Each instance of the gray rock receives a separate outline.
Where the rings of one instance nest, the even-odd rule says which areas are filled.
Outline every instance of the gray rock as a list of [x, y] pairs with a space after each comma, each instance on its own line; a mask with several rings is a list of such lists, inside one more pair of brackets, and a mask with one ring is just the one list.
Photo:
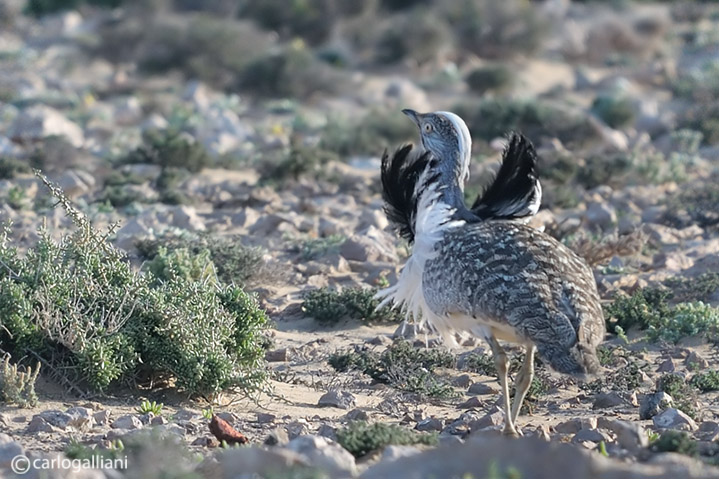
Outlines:
[[47, 410], [43, 411], [37, 415], [44, 420], [49, 424], [53, 426], [64, 430], [68, 427], [69, 423], [73, 420], [73, 416], [67, 413], [57, 410]]
[[604, 202], [598, 202], [594, 201], [589, 203], [588, 203], [586, 212], [585, 213], [585, 218], [590, 229], [600, 229], [604, 231], [608, 230], [617, 224], [617, 217], [615, 208], [609, 204]]
[[194, 207], [181, 205], [172, 208], [170, 211], [172, 218], [172, 222], [173, 226], [190, 231], [205, 231], [206, 227], [203, 220], [198, 216]]
[[71, 144], [77, 148], [81, 147], [84, 143], [84, 137], [82, 129], [76, 124], [68, 119], [59, 111], [44, 105], [35, 105], [23, 110], [22, 110], [10, 127], [9, 136], [14, 140], [18, 140], [24, 142], [29, 142], [38, 141], [50, 136], [64, 136]]
[[11, 465], [14, 457], [24, 454], [23, 448], [19, 443], [14, 441], [12, 437], [4, 433], [0, 433], [0, 468], [9, 468]]
[[604, 417], [600, 417], [598, 421], [599, 427], [609, 430], [614, 433], [616, 437], [616, 441], [621, 447], [634, 454], [648, 447], [649, 443], [648, 435], [642, 426], [637, 423]]
[[93, 418], [95, 423], [99, 425], [104, 425], [108, 423], [110, 419], [111, 414], [110, 410], [101, 410], [93, 413]]
[[278, 448], [264, 449], [257, 447], [243, 447], [239, 448], [228, 449], [217, 457], [218, 476], [211, 476], [216, 477], [234, 478], [238, 476], [238, 471], [242, 471], [240, 477], [269, 477], [274, 476], [283, 471], [288, 473], [292, 468], [309, 467], [310, 463], [306, 456], [285, 448]]
[[664, 429], [675, 429], [689, 431], [695, 431], [698, 427], [695, 421], [681, 410], [674, 408], [669, 408], [653, 417], [653, 422], [656, 427]]
[[342, 409], [349, 409], [354, 406], [356, 402], [354, 395], [346, 391], [332, 390], [321, 396], [317, 404], [322, 407], [334, 407]]
[[277, 416], [273, 414], [267, 413], [257, 413], [256, 415], [257, 421], [258, 423], [263, 424], [269, 424], [274, 422], [277, 418]]
[[135, 415], [125, 415], [118, 418], [112, 422], [111, 426], [113, 429], [117, 429], [130, 430], [139, 429], [143, 427], [142, 421]]
[[663, 410], [673, 404], [673, 399], [670, 395], [663, 391], [648, 394], [643, 397], [640, 403], [639, 416], [641, 420], [651, 419]]
[[274, 446], [278, 445], [283, 446], [289, 442], [288, 432], [282, 427], [278, 427], [269, 432], [268, 436], [264, 439], [264, 444], [270, 446]]
[[61, 429], [52, 425], [44, 419], [38, 415], [34, 415], [26, 428], [26, 432], [30, 433], [45, 432], [55, 432]]
[[73, 417], [68, 423], [67, 426], [75, 429], [79, 431], [86, 431], [93, 427], [95, 423], [94, 412], [92, 409], [84, 407], [71, 407], [65, 412]]
[[373, 226], [371, 226], [357, 234], [353, 235], [344, 242], [340, 247], [340, 253], [345, 259], [362, 262], [368, 262], [385, 261], [396, 262], [398, 258], [394, 248], [394, 242], [389, 234]]
[[471, 376], [468, 374], [462, 374], [452, 379], [452, 383], [455, 387], [464, 388], [468, 388], [472, 383]]
[[408, 339], [412, 339], [418, 336], [423, 335], [428, 331], [418, 323], [410, 322], [406, 321], [402, 321], [392, 335], [392, 338], [396, 339], [399, 338]]
[[354, 456], [338, 444], [324, 437], [312, 435], [307, 435], [296, 438], [289, 442], [285, 448], [305, 456], [311, 464], [325, 471], [332, 477], [356, 476], [357, 471]]
[[691, 351], [685, 360], [684, 364], [688, 369], [693, 370], [699, 370], [706, 369], [709, 365], [708, 361], [705, 359], [695, 351]]
[[457, 406], [460, 409], [466, 409], [479, 408], [483, 407], [483, 404], [481, 400], [475, 396], [473, 396]]
[[177, 411], [173, 416], [175, 420], [182, 421], [188, 421], [200, 418], [203, 414], [199, 411], [186, 408], [182, 408]]
[[366, 421], [370, 418], [366, 411], [357, 408], [350, 411], [344, 416], [347, 421]]
[[674, 362], [672, 358], [671, 357], [663, 361], [657, 369], [657, 372], [664, 373], [670, 372], [674, 372], [676, 370]]
[[615, 407], [627, 404], [627, 401], [618, 393], [614, 391], [611, 391], [607, 393], [598, 393], [595, 397], [593, 405], [593, 409], [602, 409]]
[[471, 432], [473, 433], [476, 431], [488, 428], [495, 427], [503, 425], [505, 420], [505, 416], [504, 411], [496, 407], [489, 412], [477, 420], [472, 422], [469, 424]]
[[333, 441], [337, 441], [337, 429], [333, 427], [328, 424], [322, 424], [318, 430], [316, 434], [319, 436], [325, 437]]
[[[383, 449], [381, 457], [379, 462], [391, 462], [396, 460], [402, 458], [413, 456], [422, 452], [422, 450], [416, 446], [396, 445], [388, 445]], [[451, 437], [456, 437], [454, 436], [448, 436]]]
[[441, 431], [444, 426], [444, 422], [437, 418], [428, 418], [421, 421], [417, 424], [415, 428], [416, 430], [425, 432], [432, 431]]
[[590, 417], [588, 418], [574, 418], [557, 424], [554, 428], [558, 433], [567, 434], [575, 434], [583, 429], [590, 429], [588, 430], [596, 429], [597, 425], [597, 418]]
[[572, 437], [572, 442], [579, 443], [587, 441], [597, 443], [602, 441], [606, 442], [610, 442], [611, 438], [606, 434], [596, 429], [581, 429]]
[[467, 393], [475, 395], [487, 395], [498, 394], [499, 390], [485, 383], [473, 383], [468, 389]]
[[164, 425], [169, 423], [169, 421], [166, 417], [162, 416], [156, 416], [151, 419], [150, 424], [150, 425], [155, 426], [159, 426]]

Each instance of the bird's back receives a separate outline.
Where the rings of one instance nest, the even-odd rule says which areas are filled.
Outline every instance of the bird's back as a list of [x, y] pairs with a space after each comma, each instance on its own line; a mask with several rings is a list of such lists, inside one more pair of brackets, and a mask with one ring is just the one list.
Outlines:
[[603, 340], [605, 325], [595, 281], [591, 270], [585, 262], [565, 246], [550, 236], [528, 226], [513, 221], [489, 220], [445, 230], [443, 237], [435, 246], [435, 255], [425, 266], [422, 277], [422, 288], [427, 307], [438, 317], [450, 322], [454, 318], [473, 319], [478, 324], [494, 324], [513, 332], [520, 342], [530, 342], [536, 345], [539, 355], [557, 371], [572, 374], [593, 373], [600, 369], [595, 348]]

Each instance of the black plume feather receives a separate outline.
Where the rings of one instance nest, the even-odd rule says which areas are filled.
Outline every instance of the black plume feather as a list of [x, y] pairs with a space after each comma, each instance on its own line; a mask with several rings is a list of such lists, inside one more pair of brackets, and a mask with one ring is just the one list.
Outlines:
[[384, 211], [391, 225], [401, 237], [412, 243], [415, 235], [415, 220], [417, 204], [417, 198], [415, 194], [415, 188], [418, 180], [432, 158], [429, 152], [418, 154], [412, 152], [413, 145], [409, 144], [400, 148], [391, 156], [385, 151], [382, 158], [381, 170], [382, 194], [384, 202]]
[[535, 213], [537, 205], [541, 199], [541, 191], [537, 171], [537, 155], [531, 141], [521, 134], [513, 133], [508, 144], [502, 155], [502, 163], [493, 181], [485, 191], [479, 195], [470, 210], [481, 219], [506, 219], [526, 217]]

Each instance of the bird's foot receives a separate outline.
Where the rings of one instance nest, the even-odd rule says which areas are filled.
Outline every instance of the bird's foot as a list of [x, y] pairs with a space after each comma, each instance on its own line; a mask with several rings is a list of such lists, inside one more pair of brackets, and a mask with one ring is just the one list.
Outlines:
[[505, 427], [503, 431], [503, 435], [509, 437], [518, 438], [523, 436], [523, 435], [520, 430], [519, 431], [516, 427], [512, 426], [513, 427]]

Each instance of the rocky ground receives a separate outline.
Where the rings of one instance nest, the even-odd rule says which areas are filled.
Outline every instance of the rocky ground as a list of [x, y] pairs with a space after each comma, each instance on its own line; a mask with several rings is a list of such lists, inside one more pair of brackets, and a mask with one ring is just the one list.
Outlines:
[[[33, 18], [20, 12], [23, 3], [13, 0], [0, 7], [0, 220], [13, 222], [11, 240], [23, 250], [36, 243], [41, 223], [55, 239], [73, 231], [72, 224], [29, 168], [41, 168], [102, 231], [119, 221], [110, 239], [138, 269], [148, 259], [139, 240], [171, 241], [208, 236], [244, 245], [255, 257], [239, 282], [256, 294], [273, 323], [267, 332], [268, 387], [251, 398], [227, 393], [208, 403], [170, 388], [144, 384], [97, 393], [79, 384], [74, 390], [43, 371], [36, 385], [40, 402], [29, 408], [0, 404], [0, 468], [22, 451], [32, 457], [85, 457], [91, 449], [129, 454], [126, 471], [57, 472], [57, 477], [557, 477], [717, 477], [719, 460], [719, 288], [718, 85], [719, 10], [709, 2], [508, 2], [509, 8], [485, 7], [500, 30], [452, 40], [452, 32], [395, 1], [384, 11], [340, 12], [317, 24], [290, 22], [271, 29], [223, 19], [230, 2], [208, 2], [211, 17], [153, 2], [138, 14], [136, 3], [113, 11], [90, 8]], [[388, 228], [379, 193], [379, 156], [384, 148], [415, 140], [414, 126], [398, 111], [407, 107], [422, 111], [455, 110], [468, 120], [476, 146], [468, 193], [479, 192], [500, 156], [503, 134], [510, 129], [524, 130], [538, 146], [544, 206], [532, 223], [568, 244], [592, 264], [610, 325], [601, 356], [607, 374], [587, 384], [553, 374], [539, 365], [538, 381], [519, 423], [523, 439], [502, 439], [498, 386], [483, 343], [470, 340], [448, 353], [433, 335], [399, 323], [390, 312], [372, 321], [344, 310], [320, 322], [325, 302], [312, 309], [307, 293], [323, 288], [336, 291], [383, 287], [394, 282], [409, 251]], [[394, 445], [355, 457], [335, 442], [353, 420], [398, 425], [424, 433], [437, 445]], [[241, 433], [250, 447], [221, 449], [209, 423], [214, 414]], [[356, 363], [358, 358], [377, 360], [389, 349], [400, 362], [378, 379]], [[289, 55], [282, 67], [247, 67], [231, 60], [259, 53]], [[170, 130], [180, 135], [168, 153], [152, 141], [153, 132]], [[403, 375], [403, 366], [416, 373], [417, 354], [435, 354], [418, 376]], [[140, 409], [143, 399], [164, 404], [153, 413]], [[258, 24], [259, 13], [245, 13]]]

